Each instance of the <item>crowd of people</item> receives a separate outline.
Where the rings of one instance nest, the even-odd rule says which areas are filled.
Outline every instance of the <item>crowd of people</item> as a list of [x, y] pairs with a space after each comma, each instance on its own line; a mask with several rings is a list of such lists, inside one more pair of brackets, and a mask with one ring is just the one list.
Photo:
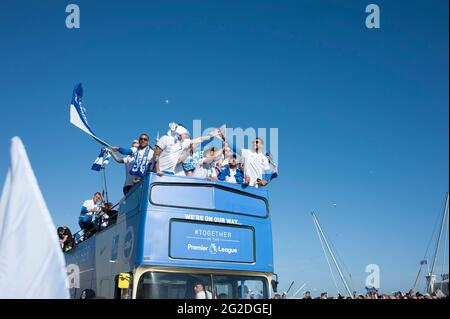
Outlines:
[[[333, 296], [329, 296], [327, 292], [323, 292], [319, 295], [313, 298], [310, 291], [304, 291], [302, 299], [448, 299], [448, 296], [444, 295], [441, 291], [434, 292], [430, 294], [426, 293], [414, 292], [412, 289], [407, 292], [397, 291], [390, 294], [380, 293], [375, 290], [371, 290], [364, 294], [357, 294], [355, 291], [352, 297], [339, 294], [335, 297]], [[286, 293], [281, 294], [277, 292], [272, 299], [286, 299], [288, 298]]]
[[[274, 178], [278, 176], [276, 164], [269, 153], [264, 153], [264, 142], [262, 138], [258, 137], [251, 141], [251, 149], [238, 149], [229, 145], [223, 132], [219, 129], [215, 129], [208, 135], [191, 139], [189, 132], [184, 126], [170, 122], [167, 134], [158, 139], [155, 146], [150, 146], [150, 136], [145, 133], [140, 134], [139, 139], [132, 142], [130, 147], [115, 146], [106, 150], [115, 161], [125, 166], [125, 180], [122, 193], [126, 195], [135, 184], [139, 184], [144, 176], [149, 172], [153, 172], [160, 176], [168, 175], [187, 176], [242, 185], [244, 187], [264, 187]], [[67, 226], [58, 228], [58, 233], [61, 245], [65, 251], [73, 247], [77, 242], [87, 238], [114, 223], [117, 218], [117, 211], [112, 210], [113, 204], [105, 203], [101, 194], [97, 192], [94, 196], [83, 203], [79, 218], [79, 225], [83, 233], [82, 237], [78, 233], [73, 236]], [[202, 149], [202, 143], [208, 142], [215, 138], [221, 141], [221, 146], [210, 146]]]
[[[224, 134], [218, 129], [205, 136], [191, 139], [188, 130], [180, 124], [170, 123], [167, 134], [158, 139], [156, 144], [153, 148], [149, 143], [150, 138], [148, 134], [144, 133], [140, 135], [138, 140], [133, 141], [130, 148], [115, 146], [108, 151], [116, 162], [125, 164], [126, 176], [123, 191], [125, 196], [133, 185], [140, 182], [141, 178], [150, 170], [160, 176], [166, 175], [189, 176], [255, 187], [265, 186], [274, 178], [278, 176], [277, 167], [269, 153], [264, 153], [264, 142], [262, 138], [258, 137], [252, 141], [252, 147], [248, 149], [231, 148], [228, 144]], [[211, 146], [201, 149], [201, 144], [212, 140], [214, 137], [222, 141], [221, 146]]]

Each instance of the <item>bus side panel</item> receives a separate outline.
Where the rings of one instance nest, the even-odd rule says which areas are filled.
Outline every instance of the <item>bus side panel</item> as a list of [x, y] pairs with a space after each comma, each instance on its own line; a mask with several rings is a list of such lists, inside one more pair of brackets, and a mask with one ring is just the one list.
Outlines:
[[[147, 213], [147, 218], [145, 232], [144, 255], [142, 263], [149, 265], [165, 265], [181, 267], [239, 270], [266, 272], [270, 273], [273, 272], [273, 260], [272, 237], [271, 222], [270, 218], [251, 218], [244, 216], [229, 215], [221, 213], [179, 209], [171, 208], [157, 208], [150, 206]], [[254, 256], [249, 263], [247, 255], [245, 261], [240, 260], [238, 254], [236, 254], [236, 260], [229, 256], [225, 261], [219, 260], [217, 250], [210, 248], [217, 248], [217, 245], [211, 245], [214, 243], [213, 239], [207, 237], [199, 238], [204, 241], [206, 246], [210, 246], [207, 252], [211, 252], [210, 259], [206, 253], [205, 258], [201, 260], [192, 258], [178, 258], [172, 255], [170, 249], [171, 241], [176, 240], [177, 244], [183, 246], [181, 249], [186, 249], [185, 257], [190, 255], [186, 248], [191, 242], [191, 237], [185, 234], [181, 235], [173, 232], [171, 228], [171, 221], [192, 223], [194, 227], [201, 229], [206, 225], [211, 228], [229, 230], [232, 234], [234, 229], [244, 226], [253, 230], [254, 237], [252, 241], [245, 245], [253, 245], [252, 249]], [[205, 220], [215, 220], [225, 221], [220, 223], [216, 222], [205, 222]], [[227, 220], [239, 224], [226, 224]]]
[[138, 250], [139, 227], [141, 223], [140, 202], [142, 192], [142, 188], [136, 187], [121, 203], [119, 207], [119, 211], [117, 223], [97, 233], [88, 239], [80, 243], [73, 249], [65, 254], [70, 286], [71, 297], [76, 299], [80, 298], [82, 292], [88, 289], [90, 297], [94, 296], [99, 297], [114, 298], [116, 279], [119, 273], [124, 272], [132, 272], [135, 268], [135, 263]]

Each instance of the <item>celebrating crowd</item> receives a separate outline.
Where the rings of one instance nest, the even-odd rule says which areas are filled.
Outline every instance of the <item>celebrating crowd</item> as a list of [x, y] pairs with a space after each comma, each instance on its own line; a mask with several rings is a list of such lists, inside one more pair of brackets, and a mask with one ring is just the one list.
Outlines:
[[[188, 130], [180, 124], [170, 123], [167, 134], [158, 139], [154, 148], [150, 144], [150, 136], [145, 133], [140, 134], [139, 139], [132, 141], [131, 147], [114, 146], [106, 150], [117, 163], [125, 164], [125, 181], [122, 194], [126, 195], [135, 184], [139, 184], [144, 176], [149, 172], [155, 173], [159, 176], [169, 175], [188, 176], [229, 183], [240, 184], [244, 187], [253, 187], [257, 188], [266, 186], [273, 178], [277, 177], [277, 167], [269, 153], [263, 153], [264, 141], [259, 136], [252, 141], [250, 149], [238, 149], [229, 145], [221, 129], [215, 129], [208, 135], [191, 139]], [[79, 218], [79, 225], [83, 232], [83, 238], [78, 234], [72, 235], [66, 226], [58, 228], [58, 233], [63, 250], [70, 250], [77, 241], [88, 238], [94, 233], [105, 228], [117, 220], [117, 211], [113, 210], [112, 203], [105, 203], [102, 195], [98, 191], [94, 196], [83, 203]], [[221, 141], [220, 146], [208, 146], [202, 150], [202, 143], [208, 142], [216, 138]]]
[[[271, 180], [277, 176], [277, 168], [269, 153], [263, 153], [264, 141], [259, 137], [252, 141], [252, 149], [233, 149], [229, 146], [223, 133], [218, 128], [206, 136], [191, 139], [188, 130], [179, 124], [171, 123], [167, 134], [158, 139], [154, 148], [149, 143], [150, 136], [144, 133], [139, 136], [139, 140], [134, 140], [129, 148], [114, 146], [109, 152], [117, 162], [125, 164], [126, 176], [123, 192], [125, 196], [133, 185], [140, 182], [141, 178], [149, 171], [155, 172], [158, 176], [169, 175], [188, 176], [245, 185], [246, 186], [259, 187], [266, 186]], [[218, 147], [211, 146], [201, 150], [201, 144], [215, 138], [222, 140], [222, 145]]]

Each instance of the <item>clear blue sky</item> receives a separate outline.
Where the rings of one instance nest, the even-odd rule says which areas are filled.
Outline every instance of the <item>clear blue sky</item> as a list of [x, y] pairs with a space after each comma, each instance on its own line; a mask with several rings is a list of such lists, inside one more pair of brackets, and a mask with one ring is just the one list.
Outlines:
[[[154, 136], [159, 129], [163, 133], [171, 120], [191, 125], [193, 119], [201, 119], [205, 127], [225, 123], [231, 127], [279, 127], [280, 177], [270, 185], [275, 265], [283, 291], [294, 280], [294, 290], [305, 282], [310, 290], [335, 292], [309, 212], [315, 210], [359, 291], [363, 291], [366, 265], [376, 262], [381, 268], [381, 289], [388, 292], [409, 287], [413, 281], [448, 186], [448, 98], [448, 1], [374, 1], [381, 7], [381, 30], [368, 30], [364, 26], [366, 1], [76, 1], [81, 10], [81, 30], [70, 30], [65, 27], [65, 7], [70, 1], [6, 1], [0, 4], [0, 83], [2, 122], [0, 129], [0, 147], [5, 151], [0, 166], [0, 180], [2, 184], [7, 171], [9, 139], [16, 134], [22, 138], [55, 223], [76, 228], [81, 203], [100, 188], [100, 176], [89, 169], [99, 150], [99, 145], [69, 123], [69, 103], [74, 85], [81, 81], [85, 89], [84, 101], [91, 125], [100, 136], [114, 144], [126, 145], [143, 130]], [[110, 197], [119, 200], [124, 176], [123, 166], [113, 164], [108, 167]]]

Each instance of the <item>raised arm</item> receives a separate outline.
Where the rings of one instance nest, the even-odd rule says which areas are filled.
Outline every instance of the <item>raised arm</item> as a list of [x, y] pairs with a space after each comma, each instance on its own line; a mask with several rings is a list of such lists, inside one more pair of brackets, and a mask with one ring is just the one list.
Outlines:
[[199, 137], [191, 140], [191, 141], [194, 145], [197, 144], [202, 143], [211, 139], [216, 136], [221, 135], [221, 133], [219, 129], [216, 129], [208, 135]]
[[133, 150], [132, 149], [122, 148], [124, 147], [113, 146], [112, 149], [113, 150], [116, 152], [118, 152], [122, 154], [123, 155], [131, 155], [133, 154]]
[[113, 157], [116, 162], [120, 163], [124, 163], [124, 162], [123, 158], [122, 158], [118, 156], [112, 151], [108, 149], [109, 150], [107, 150], [109, 154]]
[[160, 159], [160, 155], [162, 151], [162, 150], [157, 144], [154, 149], [153, 159], [155, 163], [155, 170], [157, 175], [159, 176], [163, 176], [163, 174], [160, 170], [159, 159]]

